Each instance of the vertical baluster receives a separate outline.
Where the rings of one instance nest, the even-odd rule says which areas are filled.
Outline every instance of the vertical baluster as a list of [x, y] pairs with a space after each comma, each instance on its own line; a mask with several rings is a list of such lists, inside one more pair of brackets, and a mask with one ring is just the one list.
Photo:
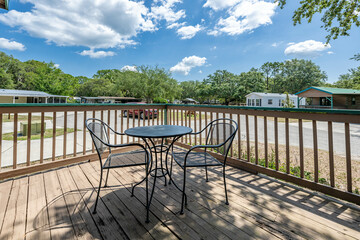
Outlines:
[[172, 111], [173, 110], [169, 109], [167, 111], [168, 115], [167, 113], [168, 119], [168, 124], [171, 125], [172, 125]]
[[176, 113], [177, 121], [176, 125], [179, 125], [179, 111], [177, 108]]
[[73, 149], [73, 156], [75, 157], [77, 154], [77, 120], [78, 116], [77, 111], [74, 111], [74, 134]]
[[[109, 110], [111, 109], [107, 110], [107, 114], [108, 112], [107, 117], [107, 123], [109, 127], [111, 127], [110, 123], [111, 125], [110, 117], [111, 119], [111, 110]], [[108, 136], [109, 142], [111, 142], [110, 139], [110, 129], [108, 132]]]
[[[192, 115], [190, 111], [189, 112], [189, 122], [188, 120], [189, 124], [189, 127], [192, 128], [191, 121], [191, 119]], [[189, 135], [189, 144], [192, 145], [192, 135]]]
[[[204, 113], [205, 124], [205, 128], [208, 124], [208, 118], [207, 120], [208, 116], [208, 112], [206, 110]], [[205, 139], [204, 140], [204, 144], [207, 145], [207, 141], [206, 143], [208, 134], [208, 131], [207, 127], [204, 134], [206, 135], [204, 135]]]
[[[197, 111], [194, 111], [194, 131], [197, 132], [197, 116], [196, 118], [197, 114]], [[197, 133], [195, 136], [194, 144], [197, 145]]]
[[[95, 148], [93, 142], [92, 144], [92, 153], [96, 152], [95, 151]], [[95, 118], [95, 111], [94, 109], [92, 116], [92, 118]]]
[[40, 163], [43, 163], [44, 157], [44, 141], [45, 125], [45, 113], [43, 112], [41, 112], [41, 125], [40, 142]]
[[255, 142], [255, 163], [257, 166], [258, 162], [258, 127], [257, 116], [254, 116], [254, 126]]
[[0, 113], [0, 170], [2, 167], [2, 136], [3, 138], [2, 133], [3, 117], [3, 113]]
[[276, 171], [280, 170], [279, 169], [279, 162], [278, 145], [278, 119], [276, 116], [274, 119], [274, 129], [275, 145], [275, 163]]
[[[230, 149], [230, 156], [233, 157], [233, 144], [231, 144]], [[230, 113], [230, 119], [233, 119], [233, 115], [234, 114]]]
[[[150, 126], [150, 120], [151, 116], [150, 113], [150, 109], [146, 109], [148, 110], [147, 122], [148, 120], [148, 126]], [[144, 114], [145, 119], [146, 117], [146, 115]]]
[[345, 123], [345, 138], [346, 156], [346, 162], [347, 180], [347, 190], [348, 192], [352, 192], [352, 181], [351, 162], [351, 156], [350, 137], [350, 128], [349, 123]]
[[[185, 116], [185, 126], [187, 127], [188, 124], [187, 119], [187, 111], [186, 110], [184, 111], [185, 115], [184, 118]], [[185, 135], [185, 143], [188, 144], [188, 135]]]
[[[219, 137], [219, 127], [216, 128], [217, 130], [216, 134], [217, 138], [217, 143], [218, 145], [220, 140]], [[216, 112], [216, 117], [217, 121], [219, 118], [219, 114], [220, 113]], [[216, 122], [217, 124], [220, 122]]]
[[[199, 111], [199, 131], [203, 130], [202, 129], [202, 113], [203, 112]], [[199, 137], [200, 145], [204, 144], [202, 142], [202, 133], [200, 133]]]
[[[140, 127], [141, 125], [141, 123], [140, 114], [138, 114], [138, 119], [137, 123], [138, 121], [137, 126]], [[145, 127], [145, 120], [144, 118], [143, 120], [143, 124]], [[140, 142], [140, 138], [137, 138], [137, 142]], [[145, 110], [144, 112], [144, 117], [145, 119]], [[138, 111], [140, 112], [140, 110]]]
[[83, 155], [87, 154], [86, 153], [86, 126], [85, 121], [87, 118], [87, 111], [84, 111], [83, 124]]
[[246, 137], [247, 141], [246, 139], [247, 143], [247, 161], [249, 162], [251, 160], [250, 143], [250, 139], [249, 124], [249, 117], [250, 116], [246, 115]]
[[265, 167], [268, 167], [268, 140], [267, 123], [267, 118], [268, 117], [264, 116], [264, 146], [265, 162]]
[[161, 116], [162, 112], [161, 109], [157, 109], [157, 125], [159, 125], [159, 120]]
[[[181, 126], [184, 126], [184, 122], [183, 121], [184, 119], [183, 112], [182, 108], [180, 112], [181, 116]], [[184, 137], [181, 137], [181, 142], [184, 142]]]
[[[117, 110], [114, 110], [114, 129], [117, 133], [118, 129], [117, 131], [118, 127], [118, 121], [117, 114]], [[117, 145], [117, 139], [118, 137], [116, 133], [114, 136], [115, 140], [114, 138], [115, 142], [115, 145]]]
[[103, 117], [104, 119], [104, 113], [102, 109], [101, 111], [101, 121], [104, 121]]
[[155, 116], [156, 118], [155, 112], [158, 111], [154, 108], [153, 110], [152, 108], [152, 127], [155, 123]]
[[238, 158], [241, 159], [241, 125], [240, 118], [240, 114], [237, 114], [238, 130]]
[[173, 113], [173, 125], [176, 125], [176, 112], [174, 108]]
[[[124, 130], [129, 129], [129, 117], [130, 113], [128, 108], [127, 113], [127, 122], [126, 129]], [[129, 143], [129, 135], [127, 135], [127, 143]]]
[[299, 128], [299, 143], [300, 159], [300, 177], [303, 178], [304, 178], [304, 156], [303, 139], [303, 128], [302, 119], [300, 119], [298, 120]]
[[66, 157], [67, 148], [66, 150], [67, 144], [67, 111], [65, 111], [64, 114], [64, 128], [63, 143], [63, 159], [67, 158]]
[[29, 166], [30, 166], [30, 160], [31, 138], [31, 123], [32, 115], [30, 111], [28, 114], [28, 121], [27, 138], [27, 158], [26, 165]]
[[56, 112], [53, 112], [53, 129], [52, 134], [53, 132], [52, 141], [52, 161], [55, 161], [56, 149]]
[[286, 143], [286, 173], [289, 174], [290, 172], [290, 153], [289, 136], [289, 119], [287, 118], [285, 118], [285, 127]]
[[[137, 111], [138, 117], [140, 116], [140, 110], [133, 109], [132, 120], [132, 127], [135, 127], [135, 122], [136, 116], [135, 112]], [[132, 142], [135, 142], [135, 137], [132, 137]]]
[[13, 169], [16, 169], [17, 167], [17, 143], [18, 127], [18, 113], [14, 113], [14, 125], [13, 142]]
[[[125, 132], [124, 131], [123, 126], [123, 120], [124, 110], [121, 110], [120, 126], [120, 128], [121, 133]], [[121, 135], [121, 139], [119, 140], [121, 140], [121, 144], [123, 144], [124, 139], [123, 141], [123, 135]]]
[[330, 177], [330, 184], [333, 188], [335, 185], [334, 168], [334, 163], [333, 146], [333, 135], [332, 122], [330, 121], [328, 121], [328, 137], [329, 155], [329, 159]]
[[317, 182], [318, 182], [318, 152], [317, 135], [317, 124], [316, 120], [314, 120], [312, 121], [313, 131], [313, 142], [314, 160], [314, 181]]

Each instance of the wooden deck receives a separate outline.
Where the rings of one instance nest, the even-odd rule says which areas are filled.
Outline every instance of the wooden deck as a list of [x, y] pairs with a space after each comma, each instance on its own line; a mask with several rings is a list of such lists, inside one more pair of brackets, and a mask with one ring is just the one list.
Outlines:
[[[189, 203], [184, 215], [179, 215], [181, 197], [180, 192], [171, 185], [165, 187], [162, 180], [158, 181], [151, 207], [150, 223], [145, 224], [145, 192], [143, 184], [136, 189], [134, 198], [130, 197], [131, 184], [138, 181], [143, 175], [143, 167], [110, 170], [109, 183], [114, 186], [102, 189], [97, 214], [93, 215], [92, 210], [95, 199], [94, 187], [98, 186], [99, 176], [99, 162], [92, 162], [75, 165], [0, 183], [0, 239], [148, 239], [278, 239], [360, 239], [360, 208], [305, 190], [265, 177], [251, 174], [231, 167], [227, 167], [228, 185], [230, 206], [224, 204], [224, 192], [220, 169], [209, 170], [210, 181], [205, 183], [204, 170], [194, 169], [188, 175], [188, 191]], [[174, 176], [179, 182], [182, 178], [177, 171]]]

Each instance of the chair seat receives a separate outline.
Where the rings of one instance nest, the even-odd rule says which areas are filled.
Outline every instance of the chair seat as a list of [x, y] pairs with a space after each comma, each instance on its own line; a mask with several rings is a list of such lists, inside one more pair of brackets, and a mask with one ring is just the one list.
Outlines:
[[122, 153], [110, 154], [106, 160], [103, 166], [104, 169], [110, 168], [121, 167], [144, 165], [146, 164], [145, 159], [146, 154], [144, 150], [138, 150], [134, 151], [126, 152]]
[[[188, 154], [186, 162], [186, 167], [192, 167], [219, 166], [223, 166], [223, 164], [213, 156], [206, 152], [195, 152], [193, 151]], [[188, 151], [189, 150], [178, 150], [177, 148], [176, 152], [173, 152], [173, 156], [175, 161], [182, 167], [184, 167], [184, 163], [185, 157]]]

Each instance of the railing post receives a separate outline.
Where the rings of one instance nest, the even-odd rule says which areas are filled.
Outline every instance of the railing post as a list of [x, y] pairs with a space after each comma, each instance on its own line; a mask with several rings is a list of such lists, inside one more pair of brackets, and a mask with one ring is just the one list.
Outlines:
[[167, 104], [165, 104], [164, 113], [164, 125], [165, 125], [169, 124], [167, 122], [167, 114], [168, 116], [167, 112], [168, 108], [167, 110]]

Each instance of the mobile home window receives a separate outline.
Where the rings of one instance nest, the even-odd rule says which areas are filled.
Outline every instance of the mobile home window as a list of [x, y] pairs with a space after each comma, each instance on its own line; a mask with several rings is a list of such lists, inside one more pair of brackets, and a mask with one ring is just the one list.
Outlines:
[[351, 98], [351, 103], [352, 105], [356, 105], [356, 98], [354, 97]]
[[251, 99], [248, 99], [248, 106], [251, 106]]
[[252, 99], [252, 106], [255, 106], [255, 99]]
[[261, 106], [260, 103], [260, 99], [256, 99], [256, 106]]
[[272, 99], [268, 99], [268, 105], [272, 105]]

